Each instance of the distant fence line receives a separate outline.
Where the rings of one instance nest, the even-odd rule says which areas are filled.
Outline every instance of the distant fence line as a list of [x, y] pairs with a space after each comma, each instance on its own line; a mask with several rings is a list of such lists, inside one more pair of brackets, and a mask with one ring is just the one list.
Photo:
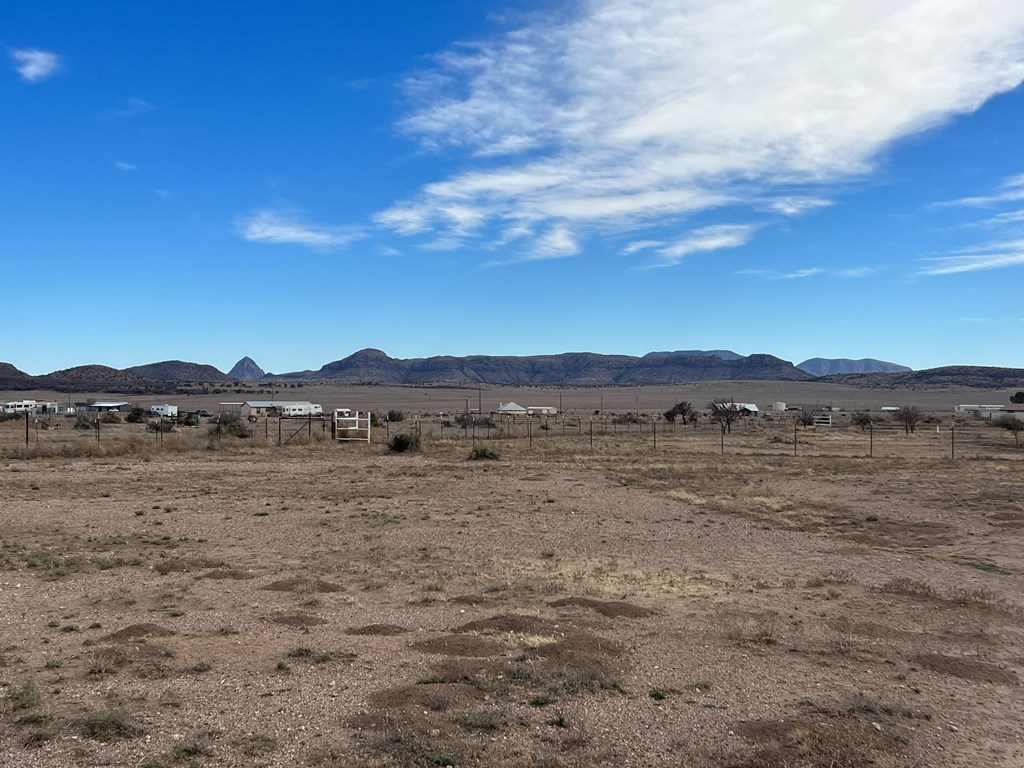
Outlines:
[[[826, 457], [924, 457], [1024, 459], [1024, 450], [1017, 448], [1017, 437], [987, 422], [973, 420], [919, 424], [910, 436], [901, 425], [891, 422], [863, 426], [851, 424], [802, 427], [790, 418], [741, 418], [726, 433], [705, 417], [696, 423], [668, 422], [652, 416], [564, 414], [528, 417], [459, 415], [460, 423], [438, 418], [409, 417], [400, 421], [380, 420], [373, 434], [374, 444], [386, 443], [394, 433], [414, 433], [424, 444], [487, 441], [504, 441], [525, 447], [562, 445], [571, 450], [608, 448], [617, 445], [681, 452], [747, 455], [798, 455]], [[106, 424], [100, 417], [85, 430], [66, 424], [51, 430], [43, 420], [25, 418], [23, 429], [8, 422], [0, 445], [6, 455], [18, 455], [15, 448], [44, 455], [62, 447], [70, 450], [86, 441], [98, 443], [129, 438], [140, 446], [164, 447], [173, 425], [162, 418], [142, 425]], [[299, 442], [330, 440], [329, 418], [311, 415], [302, 417], [265, 417], [239, 424], [233, 431], [221, 425], [177, 428], [190, 440], [223, 442], [244, 439], [268, 445], [293, 445]], [[127, 427], [137, 430], [126, 435]]]

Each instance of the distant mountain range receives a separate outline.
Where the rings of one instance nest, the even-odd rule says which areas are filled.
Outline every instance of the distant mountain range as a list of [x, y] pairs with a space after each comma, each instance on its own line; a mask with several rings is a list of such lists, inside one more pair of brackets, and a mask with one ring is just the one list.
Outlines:
[[378, 349], [365, 349], [317, 369], [280, 374], [267, 374], [252, 358], [244, 357], [226, 374], [212, 366], [184, 361], [167, 361], [121, 369], [91, 364], [31, 377], [8, 363], [0, 363], [0, 390], [44, 389], [68, 392], [102, 391], [132, 393], [168, 393], [204, 387], [236, 388], [240, 382], [318, 382], [422, 385], [426, 384], [601, 387], [676, 384], [707, 381], [825, 381], [863, 387], [905, 389], [965, 387], [1003, 388], [1024, 386], [1024, 369], [959, 366], [917, 371], [896, 364], [870, 359], [857, 360], [813, 358], [797, 365], [767, 354], [740, 355], [728, 350], [688, 350], [651, 352], [641, 357], [584, 353], [530, 356], [442, 356], [408, 359], [392, 358]]
[[998, 389], [1011, 388], [1024, 388], [1024, 370], [1012, 368], [969, 366], [949, 366], [917, 371], [895, 373], [877, 373], [845, 374], [821, 377], [819, 381], [845, 384], [863, 388], [882, 389], [917, 390], [973, 387]]
[[806, 380], [814, 378], [787, 362], [769, 355], [758, 354], [726, 360], [717, 355], [695, 355], [684, 353], [655, 353], [641, 357], [584, 353], [532, 356], [445, 356], [411, 359], [394, 359], [377, 349], [365, 349], [341, 360], [328, 363], [318, 370], [282, 374], [273, 378], [282, 380], [331, 381], [354, 383], [422, 384], [443, 382], [462, 384], [497, 384], [527, 386], [624, 386], [722, 380]]

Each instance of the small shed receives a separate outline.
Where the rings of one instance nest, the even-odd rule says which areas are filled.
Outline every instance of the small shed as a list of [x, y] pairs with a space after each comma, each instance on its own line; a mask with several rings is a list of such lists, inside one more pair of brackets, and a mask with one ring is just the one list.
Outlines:
[[734, 409], [739, 412], [741, 416], [748, 416], [757, 415], [759, 412], [758, 406], [753, 403], [734, 403]]
[[528, 415], [552, 416], [557, 414], [557, 408], [553, 406], [529, 406], [526, 408]]

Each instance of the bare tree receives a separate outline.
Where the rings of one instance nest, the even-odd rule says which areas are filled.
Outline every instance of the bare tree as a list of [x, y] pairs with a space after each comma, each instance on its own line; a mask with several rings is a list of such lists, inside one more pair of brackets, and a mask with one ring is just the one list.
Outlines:
[[1024, 422], [1011, 415], [1004, 415], [997, 423], [1000, 427], [1009, 431], [1013, 434], [1015, 441], [1015, 447], [1020, 448], [1020, 434], [1024, 429]]
[[719, 424], [723, 433], [731, 433], [731, 426], [740, 418], [741, 413], [734, 399], [728, 399], [730, 400], [718, 399], [711, 402], [708, 407], [711, 412], [710, 417], [712, 422]]
[[798, 424], [805, 428], [814, 425], [816, 413], [815, 410], [804, 407], [796, 411], [794, 418]]
[[918, 407], [910, 405], [903, 405], [892, 415], [895, 421], [904, 427], [906, 434], [913, 434], [917, 425], [923, 417], [923, 413]]
[[686, 401], [682, 401], [663, 413], [665, 420], [670, 423], [674, 423], [677, 417], [685, 424], [695, 415], [695, 410], [690, 402]]

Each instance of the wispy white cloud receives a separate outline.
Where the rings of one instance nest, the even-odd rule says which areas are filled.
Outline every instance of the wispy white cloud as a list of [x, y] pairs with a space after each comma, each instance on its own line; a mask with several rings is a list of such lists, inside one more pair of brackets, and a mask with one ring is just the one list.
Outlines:
[[803, 268], [781, 275], [782, 279], [799, 279], [814, 276], [822, 273], [826, 270], [816, 267], [810, 267], [808, 268]]
[[[872, 172], [879, 154], [896, 141], [975, 110], [991, 96], [1012, 89], [1024, 79], [1024, 4], [1016, 0], [989, 0], [981, 14], [973, 0], [820, 0], [810, 5], [800, 0], [731, 0], [584, 0], [558, 18], [535, 17], [500, 38], [458, 45], [438, 55], [432, 68], [408, 79], [407, 92], [419, 105], [400, 125], [428, 151], [452, 151], [467, 155], [463, 168], [377, 214], [376, 223], [402, 234], [435, 236], [446, 232], [487, 244], [502, 242], [503, 233], [515, 231], [538, 245], [564, 226], [578, 253], [589, 234], [633, 234], [634, 242], [665, 239], [665, 228], [683, 227], [689, 214], [732, 205], [783, 216], [796, 216], [830, 204], [818, 191]], [[690, 233], [677, 242], [681, 255], [662, 254], [670, 264], [685, 256]], [[450, 215], [452, 204], [474, 212], [470, 220]]]
[[751, 225], [724, 224], [708, 226], [694, 230], [678, 241], [657, 249], [659, 261], [651, 266], [673, 266], [690, 254], [740, 247], [748, 242], [757, 228]]
[[664, 241], [658, 240], [640, 240], [628, 244], [623, 248], [622, 253], [625, 255], [631, 255], [640, 251], [660, 247], [665, 245]]
[[236, 230], [241, 237], [252, 242], [283, 244], [296, 244], [320, 249], [344, 246], [365, 236], [365, 232], [357, 227], [323, 225], [306, 223], [297, 213], [290, 211], [282, 212], [264, 208], [236, 222]]
[[918, 271], [918, 275], [944, 275], [994, 269], [1024, 265], [1024, 239], [1013, 240], [993, 243], [973, 249], [966, 249], [947, 256], [933, 257], [922, 259], [929, 264]]
[[834, 272], [837, 276], [844, 278], [861, 278], [870, 276], [876, 272], [876, 268], [868, 266], [858, 266], [860, 267], [855, 267], [839, 269]]
[[128, 162], [120, 161], [115, 161], [113, 164], [115, 168], [124, 171], [129, 172], [138, 170], [138, 166], [134, 164]]
[[29, 82], [38, 82], [46, 79], [57, 73], [61, 67], [61, 60], [58, 54], [37, 49], [16, 49], [9, 52], [16, 64], [16, 69], [23, 79]]
[[542, 234], [536, 241], [536, 250], [534, 258], [540, 259], [553, 258], [561, 258], [574, 255], [580, 252], [580, 246], [572, 232], [565, 226], [557, 226]]
[[798, 216], [810, 211], [829, 206], [833, 204], [831, 200], [818, 197], [785, 196], [777, 198], [768, 201], [765, 207], [767, 210], [787, 216]]
[[876, 271], [873, 267], [861, 266], [862, 267], [842, 268], [837, 269], [817, 267], [807, 267], [786, 272], [770, 269], [745, 269], [735, 270], [733, 274], [776, 280], [787, 280], [807, 278], [819, 275], [828, 277], [849, 278], [856, 278], [865, 277], [872, 274]]
[[942, 208], [947, 207], [989, 207], [1008, 202], [1014, 202], [1024, 200], [1024, 173], [1005, 179], [993, 193], [987, 195], [971, 196], [935, 203], [932, 207]]

